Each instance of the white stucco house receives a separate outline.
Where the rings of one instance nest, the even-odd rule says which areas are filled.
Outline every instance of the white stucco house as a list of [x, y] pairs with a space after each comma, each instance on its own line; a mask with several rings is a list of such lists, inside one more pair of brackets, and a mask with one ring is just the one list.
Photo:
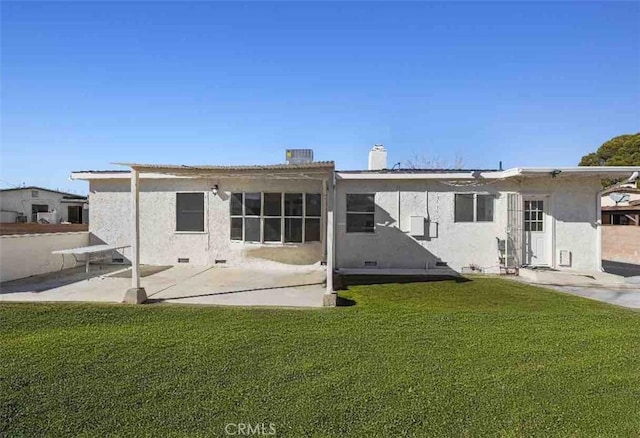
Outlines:
[[4, 223], [27, 222], [38, 222], [38, 213], [43, 220], [54, 223], [66, 222], [75, 223], [88, 223], [88, 206], [86, 197], [75, 194], [34, 186], [0, 189], [0, 222]]
[[385, 148], [375, 147], [370, 153], [368, 170], [335, 171], [333, 162], [303, 162], [262, 166], [193, 166], [126, 163], [130, 170], [73, 172], [71, 178], [90, 182], [91, 221], [89, 229], [94, 243], [114, 245], [132, 244], [131, 252], [122, 254], [133, 263], [132, 289], [139, 288], [138, 263], [167, 265], [186, 263], [205, 265], [240, 264], [250, 261], [268, 260], [288, 264], [327, 264], [327, 295], [333, 294], [332, 273], [422, 274], [471, 271], [500, 273], [528, 265], [562, 269], [595, 270], [601, 269], [601, 179], [628, 177], [640, 167], [584, 167], [514, 168], [503, 170], [387, 169]]

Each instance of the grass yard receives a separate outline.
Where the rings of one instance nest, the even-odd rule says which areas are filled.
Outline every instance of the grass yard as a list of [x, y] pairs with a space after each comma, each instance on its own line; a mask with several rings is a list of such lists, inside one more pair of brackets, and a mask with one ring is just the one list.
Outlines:
[[266, 424], [274, 424], [277, 436], [458, 436], [462, 435], [545, 436], [639, 435], [640, 426], [640, 313], [496, 278], [475, 278], [468, 282], [442, 282], [353, 286], [340, 293], [345, 300], [356, 301], [354, 306], [311, 310], [254, 309], [163, 305], [137, 306], [66, 304], [0, 304], [0, 436], [49, 435], [224, 436], [226, 423]]

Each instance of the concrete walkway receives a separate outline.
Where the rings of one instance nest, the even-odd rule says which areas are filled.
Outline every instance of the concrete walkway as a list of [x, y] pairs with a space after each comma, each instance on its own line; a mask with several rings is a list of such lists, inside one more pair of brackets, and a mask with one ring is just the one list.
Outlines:
[[[198, 267], [186, 265], [160, 267], [143, 265], [141, 282], [146, 291], [150, 303], [179, 303], [248, 306], [305, 307], [322, 307], [325, 288], [324, 283], [326, 276], [324, 267], [316, 266], [257, 268]], [[4, 283], [0, 284], [0, 302], [21, 301], [56, 301], [121, 302], [125, 291], [130, 285], [130, 270], [111, 266], [102, 271], [96, 271], [86, 274], [79, 268]]]
[[560, 286], [547, 285], [544, 287], [550, 287], [559, 291], [591, 299], [634, 309], [640, 309], [640, 290], [636, 290], [628, 288], [596, 287], [572, 286]]
[[548, 288], [586, 298], [635, 309], [640, 309], [640, 277], [624, 277], [608, 273], [595, 272], [547, 271], [533, 272], [529, 270], [521, 270], [521, 275], [512, 279], [518, 281]]

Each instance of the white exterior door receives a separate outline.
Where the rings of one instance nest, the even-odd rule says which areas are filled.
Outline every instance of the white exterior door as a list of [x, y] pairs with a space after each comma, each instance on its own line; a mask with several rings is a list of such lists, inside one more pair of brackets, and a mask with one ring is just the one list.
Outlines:
[[524, 200], [524, 259], [525, 264], [535, 266], [548, 266], [547, 232], [546, 209], [547, 200], [544, 198], [529, 198]]

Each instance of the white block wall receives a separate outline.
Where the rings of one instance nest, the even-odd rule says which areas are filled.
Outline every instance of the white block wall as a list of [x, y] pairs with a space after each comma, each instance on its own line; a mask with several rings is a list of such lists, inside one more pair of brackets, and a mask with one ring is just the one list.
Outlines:
[[[62, 255], [53, 255], [51, 251], [85, 246], [89, 245], [89, 232], [71, 232], [69, 233], [59, 233], [0, 236], [0, 282], [8, 281], [45, 273], [61, 270]], [[69, 268], [73, 265], [71, 257], [65, 255], [66, 261], [65, 267]]]

